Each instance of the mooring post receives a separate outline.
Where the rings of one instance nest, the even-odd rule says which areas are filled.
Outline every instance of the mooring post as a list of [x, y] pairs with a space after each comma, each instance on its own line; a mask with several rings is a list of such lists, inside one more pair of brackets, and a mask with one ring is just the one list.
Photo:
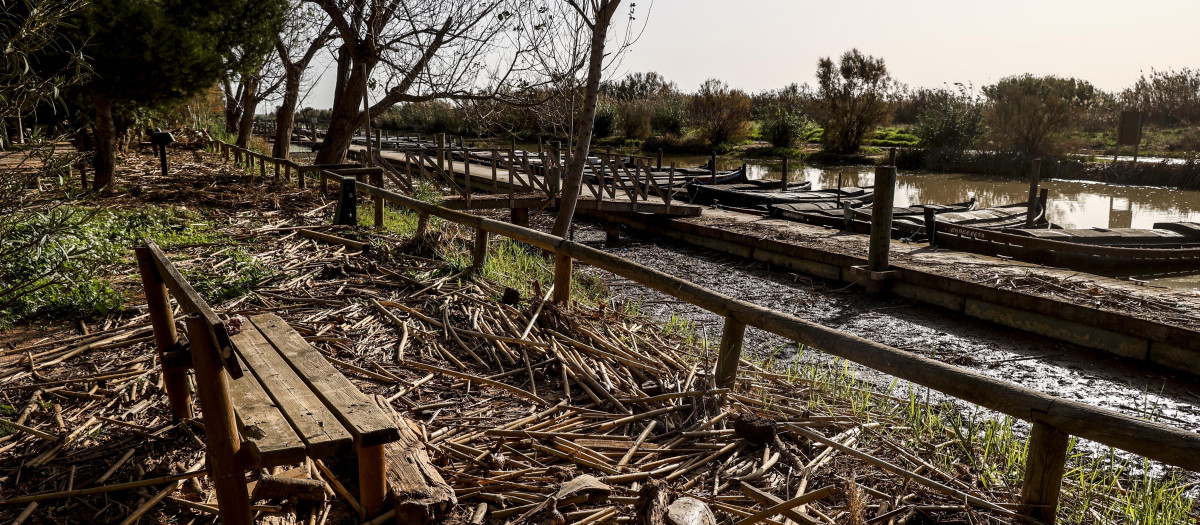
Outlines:
[[868, 270], [874, 272], [882, 272], [887, 270], [889, 266], [889, 254], [891, 239], [891, 229], [896, 178], [896, 166], [877, 166], [875, 176], [875, 185], [868, 257]]
[[1038, 190], [1040, 179], [1040, 175], [1041, 159], [1034, 159], [1031, 163], [1031, 169], [1029, 177], [1029, 193], [1026, 222], [1025, 224], [1026, 228], [1033, 228], [1036, 217], [1038, 214]]
[[[464, 198], [467, 200], [468, 210], [470, 209], [470, 203], [472, 192], [472, 179], [470, 171], [470, 159], [467, 147], [464, 144], [461, 148], [464, 160]], [[453, 171], [453, 166], [451, 162], [451, 171]]]
[[354, 176], [339, 176], [340, 188], [339, 197], [335, 213], [334, 224], [339, 225], [357, 226], [356, 185], [356, 180]]
[[375, 146], [376, 150], [382, 149], [383, 140], [382, 139], [382, 131], [378, 127], [375, 131]]
[[1053, 525], [1060, 494], [1070, 436], [1044, 423], [1036, 421], [1032, 425], [1029, 439], [1024, 481], [1022, 485], [1021, 513], [1031, 517], [1047, 525]]
[[177, 359], [167, 359], [169, 353], [183, 351], [181, 347], [177, 347], [178, 336], [167, 290], [148, 247], [135, 248], [135, 255], [140, 273], [159, 360], [163, 368], [163, 382], [173, 417], [178, 420], [192, 418], [191, 399], [187, 381], [186, 367], [177, 365]]
[[710, 156], [711, 184], [716, 184], [717, 176], [717, 165], [716, 158], [717, 156], [715, 151], [713, 151]]
[[567, 307], [570, 305], [573, 262], [572, 258], [564, 254], [556, 252], [554, 264], [554, 288], [552, 297], [554, 302]]
[[187, 318], [186, 324], [204, 423], [209, 476], [214, 485], [219, 507], [219, 516], [222, 523], [234, 525], [249, 525], [253, 523], [244, 470], [238, 456], [240, 444], [233, 408], [229, 393], [229, 376], [224, 368], [208, 324], [203, 318], [194, 315]]
[[658, 150], [657, 161], [657, 169], [660, 170], [663, 168], [663, 159], [664, 153], [663, 148], [659, 148]]
[[1047, 208], [1048, 202], [1048, 188], [1041, 188], [1039, 191], [1039, 195], [1038, 200], [1039, 210], [1047, 210], [1047, 214], [1049, 213]]
[[923, 209], [924, 215], [924, 224], [927, 238], [929, 246], [936, 246], [936, 213], [934, 209], [928, 206]]
[[790, 175], [789, 170], [789, 158], [785, 155], [782, 160], [781, 190], [785, 192], [788, 188]]
[[445, 157], [446, 157], [446, 133], [438, 133], [436, 136], [437, 158], [437, 165], [439, 169], [444, 171], [446, 167]]
[[837, 191], [835, 195], [835, 202], [841, 203], [841, 192], [843, 180], [842, 177], [842, 173], [839, 169], [837, 181]]
[[726, 315], [720, 344], [716, 367], [716, 387], [721, 388], [731, 388], [735, 383], [746, 326], [731, 315]]

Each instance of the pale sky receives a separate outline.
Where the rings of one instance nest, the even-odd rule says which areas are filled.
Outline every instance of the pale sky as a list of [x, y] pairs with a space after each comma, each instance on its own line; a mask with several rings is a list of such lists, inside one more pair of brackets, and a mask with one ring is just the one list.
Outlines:
[[[783, 0], [636, 0], [639, 17], [649, 17], [644, 32], [614, 72], [618, 77], [634, 71], [657, 71], [686, 91], [694, 91], [705, 79], [714, 77], [750, 92], [778, 88], [794, 82], [813, 84], [817, 59], [826, 56], [836, 57], [853, 47], [884, 59], [894, 79], [914, 87], [936, 87], [955, 82], [973, 83], [977, 88], [1009, 75], [1026, 73], [1071, 76], [1085, 79], [1106, 90], [1119, 90], [1132, 84], [1143, 70], [1200, 66], [1200, 1], [1169, 1], [1061, 0], [988, 2], [933, 0], [798, 1]], [[304, 105], [329, 108], [332, 100], [332, 86], [322, 81]]]

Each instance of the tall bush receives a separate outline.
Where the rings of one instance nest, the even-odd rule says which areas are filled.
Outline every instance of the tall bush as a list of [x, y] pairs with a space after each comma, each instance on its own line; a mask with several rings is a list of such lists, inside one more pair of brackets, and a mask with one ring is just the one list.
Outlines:
[[1065, 152], [1069, 133], [1080, 120], [1095, 98], [1098, 90], [1092, 85], [1082, 80], [1052, 76], [1042, 77], [1027, 74], [1005, 78], [983, 89], [988, 102], [985, 114], [989, 132], [996, 146], [1001, 149], [1029, 156], [1057, 155]]
[[920, 138], [920, 142], [923, 147], [947, 154], [956, 154], [975, 146], [984, 132], [982, 104], [978, 97], [971, 92], [970, 88], [961, 84], [956, 84], [958, 90], [942, 89], [927, 93], [923, 102], [924, 107], [917, 115], [913, 134]]
[[732, 89], [722, 81], [715, 79], [709, 79], [703, 83], [697, 93], [691, 97], [688, 107], [689, 118], [705, 140], [713, 147], [736, 144], [747, 138], [751, 108], [750, 97], [740, 90]]
[[886, 123], [890, 115], [889, 98], [895, 90], [895, 85], [882, 59], [861, 53], [856, 49], [852, 49], [841, 56], [837, 65], [828, 57], [819, 60], [817, 69], [818, 95], [821, 105], [824, 128], [823, 145], [827, 151], [847, 154], [856, 153], [870, 133], [878, 126]]

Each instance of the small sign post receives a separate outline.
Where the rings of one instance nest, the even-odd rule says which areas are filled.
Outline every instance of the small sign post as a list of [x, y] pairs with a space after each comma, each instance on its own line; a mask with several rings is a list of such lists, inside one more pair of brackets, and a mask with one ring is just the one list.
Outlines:
[[1118, 126], [1117, 135], [1116, 150], [1114, 153], [1114, 165], [1119, 155], [1119, 150], [1122, 145], [1130, 145], [1134, 146], [1134, 150], [1133, 161], [1137, 162], [1138, 150], [1142, 136], [1142, 126], [1143, 122], [1142, 111], [1126, 110], [1121, 112]]

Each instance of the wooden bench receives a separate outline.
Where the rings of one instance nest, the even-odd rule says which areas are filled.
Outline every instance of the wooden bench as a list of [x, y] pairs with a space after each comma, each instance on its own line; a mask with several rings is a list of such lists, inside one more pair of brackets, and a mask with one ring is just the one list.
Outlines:
[[[136, 251], [170, 406], [176, 419], [192, 417], [186, 373], [194, 367], [196, 389], [203, 415], [209, 474], [216, 488], [221, 522], [228, 524], [252, 523], [246, 470], [301, 463], [307, 457], [315, 459], [343, 455], [353, 450], [358, 456], [360, 514], [373, 518], [382, 511], [387, 495], [386, 445], [402, 439], [394, 417], [361, 392], [300, 335], [274, 314], [253, 315], [232, 333], [151, 240]], [[179, 343], [169, 299], [172, 295], [186, 315], [188, 348]]]

